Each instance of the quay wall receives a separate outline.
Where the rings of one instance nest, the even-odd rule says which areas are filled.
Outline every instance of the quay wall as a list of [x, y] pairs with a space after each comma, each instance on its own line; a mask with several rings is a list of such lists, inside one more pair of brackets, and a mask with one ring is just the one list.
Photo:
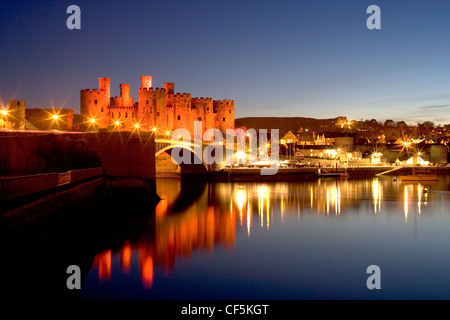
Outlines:
[[47, 191], [58, 188], [60, 186], [76, 183], [88, 179], [102, 177], [103, 173], [102, 168], [89, 168], [87, 169], [69, 171], [65, 173], [51, 173], [9, 178], [4, 178], [0, 179], [0, 202], [7, 201]]

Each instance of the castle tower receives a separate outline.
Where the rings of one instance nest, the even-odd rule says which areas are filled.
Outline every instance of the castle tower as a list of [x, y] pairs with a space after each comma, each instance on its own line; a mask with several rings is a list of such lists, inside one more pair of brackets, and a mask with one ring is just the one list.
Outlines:
[[192, 98], [191, 103], [193, 112], [197, 111], [195, 116], [192, 120], [202, 121], [202, 134], [208, 129], [215, 128], [215, 124], [214, 119], [215, 115], [213, 111], [213, 98], [206, 98], [200, 97], [202, 98]]
[[217, 127], [222, 133], [226, 133], [226, 129], [235, 129], [234, 118], [234, 100], [218, 100], [213, 102], [214, 111], [217, 117]]
[[166, 83], [165, 81], [164, 86], [165, 89], [167, 94], [174, 94], [174, 83]]
[[134, 106], [134, 101], [130, 96], [130, 84], [120, 84], [120, 96], [121, 102], [123, 107], [130, 107]]
[[106, 91], [106, 95], [107, 103], [109, 103], [110, 97], [110, 78], [101, 77], [100, 79], [99, 77], [99, 90], [102, 91]]
[[95, 121], [95, 126], [98, 126], [100, 128], [106, 128], [108, 124], [108, 120], [107, 115], [109, 106], [110, 98], [110, 78], [99, 78], [99, 89], [85, 89], [80, 91], [80, 112], [83, 119], [83, 123], [81, 126], [84, 130], [93, 128], [91, 121]]
[[[167, 95], [166, 94], [166, 90], [162, 88], [145, 87], [141, 87], [138, 91], [138, 108], [137, 114], [140, 121], [145, 124], [148, 129], [152, 129], [154, 127], [158, 128], [159, 131], [164, 131], [168, 129], [167, 125], [166, 102]], [[141, 86], [146, 85], [141, 82]]]
[[151, 88], [152, 86], [152, 76], [141, 76], [140, 81], [141, 79], [141, 88]]

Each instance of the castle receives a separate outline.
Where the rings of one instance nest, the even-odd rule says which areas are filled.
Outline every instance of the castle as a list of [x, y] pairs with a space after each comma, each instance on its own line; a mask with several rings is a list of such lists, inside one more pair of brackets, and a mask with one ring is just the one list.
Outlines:
[[120, 84], [120, 97], [110, 97], [110, 78], [99, 78], [99, 89], [85, 89], [80, 91], [80, 112], [84, 120], [83, 130], [102, 129], [115, 130], [134, 130], [138, 128], [162, 132], [170, 132], [176, 129], [183, 128], [194, 134], [194, 121], [202, 121], [202, 135], [205, 130], [213, 128], [218, 129], [223, 133], [228, 129], [234, 129], [234, 100], [214, 100], [210, 98], [192, 98], [190, 93], [174, 93], [174, 83], [164, 83], [164, 88], [152, 88], [152, 76], [140, 76], [141, 86], [138, 91], [138, 99], [137, 103], [130, 96], [130, 84]]

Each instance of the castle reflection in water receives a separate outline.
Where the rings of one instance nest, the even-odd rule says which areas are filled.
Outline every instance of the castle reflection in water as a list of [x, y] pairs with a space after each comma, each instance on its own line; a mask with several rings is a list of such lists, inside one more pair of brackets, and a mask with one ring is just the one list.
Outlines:
[[[125, 241], [119, 251], [106, 250], [97, 254], [92, 265], [98, 272], [99, 281], [109, 281], [112, 276], [112, 259], [120, 260], [120, 273], [130, 274], [133, 265], [138, 266], [141, 280], [144, 288], [152, 288], [156, 268], [163, 268], [165, 273], [169, 273], [174, 269], [177, 258], [189, 258], [194, 251], [211, 253], [218, 247], [233, 250], [236, 234], [244, 231], [249, 239], [256, 228], [270, 231], [273, 226], [279, 226], [301, 220], [302, 215], [330, 216], [349, 215], [357, 216], [379, 214], [383, 213], [384, 206], [390, 205], [389, 214], [398, 213], [401, 220], [408, 224], [408, 215], [421, 214], [427, 206], [430, 196], [439, 197], [439, 193], [428, 194], [428, 189], [440, 186], [424, 185], [419, 183], [405, 184], [391, 178], [365, 180], [325, 179], [308, 182], [248, 183], [217, 183], [205, 185], [204, 191], [183, 210], [172, 211], [181, 194], [180, 180], [162, 180], [157, 183], [158, 193], [162, 199], [155, 209], [153, 229], [141, 235], [137, 244]], [[394, 212], [391, 205], [396, 206]], [[443, 189], [448, 190], [446, 184]]]

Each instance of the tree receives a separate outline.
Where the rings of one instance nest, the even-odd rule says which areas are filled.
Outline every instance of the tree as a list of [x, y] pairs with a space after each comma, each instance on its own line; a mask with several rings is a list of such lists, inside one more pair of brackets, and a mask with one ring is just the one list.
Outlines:
[[398, 121], [397, 123], [397, 127], [399, 128], [403, 128], [403, 129], [407, 127], [408, 127], [408, 126], [405, 121]]
[[427, 130], [433, 130], [435, 127], [434, 123], [431, 121], [425, 121], [423, 124], [424, 128]]
[[384, 124], [385, 127], [394, 127], [395, 123], [393, 120], [389, 119], [385, 121]]

